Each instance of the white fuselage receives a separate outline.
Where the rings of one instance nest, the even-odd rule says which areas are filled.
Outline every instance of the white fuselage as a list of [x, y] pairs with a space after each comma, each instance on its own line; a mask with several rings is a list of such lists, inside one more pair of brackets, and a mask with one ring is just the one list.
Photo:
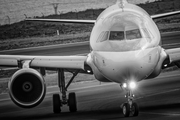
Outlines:
[[91, 53], [89, 55], [87, 62], [91, 67], [96, 78], [101, 81], [111, 81], [119, 83], [128, 82], [126, 81], [132, 80], [139, 81], [148, 77], [152, 74], [156, 77], [160, 72], [162, 63], [159, 63], [165, 58], [166, 54], [164, 54], [162, 48], [160, 47], [161, 41], [160, 33], [156, 25], [149, 15], [145, 11], [139, 7], [135, 5], [127, 3], [123, 4], [117, 2], [116, 4], [108, 8], [100, 14], [96, 22], [91, 34], [90, 41], [90, 45], [92, 49]]

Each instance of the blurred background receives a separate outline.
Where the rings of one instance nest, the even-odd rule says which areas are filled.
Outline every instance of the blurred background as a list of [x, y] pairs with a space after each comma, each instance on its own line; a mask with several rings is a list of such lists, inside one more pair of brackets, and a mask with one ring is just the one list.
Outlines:
[[[35, 17], [40, 16], [38, 17], [45, 16], [55, 14], [61, 14], [69, 12], [75, 12], [82, 11], [88, 9], [92, 9], [105, 8], [115, 3], [117, 1], [115, 0], [0, 0], [0, 25], [9, 24], [11, 24], [15, 22], [18, 22], [26, 18], [27, 17]], [[141, 3], [145, 3], [154, 1], [156, 0], [129, 0], [130, 3], [134, 3], [136, 4]]]

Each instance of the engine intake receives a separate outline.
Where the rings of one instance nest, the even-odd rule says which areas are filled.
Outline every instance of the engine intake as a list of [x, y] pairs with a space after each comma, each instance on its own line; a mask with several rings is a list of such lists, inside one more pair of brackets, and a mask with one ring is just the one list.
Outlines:
[[45, 96], [46, 90], [46, 86], [44, 80], [44, 79], [41, 74], [37, 71], [33, 69], [29, 68], [25, 68], [25, 69], [18, 70], [12, 77], [9, 82], [8, 85], [9, 90], [9, 94], [13, 102], [17, 105], [24, 108], [31, 108], [36, 106], [40, 104], [44, 98]]

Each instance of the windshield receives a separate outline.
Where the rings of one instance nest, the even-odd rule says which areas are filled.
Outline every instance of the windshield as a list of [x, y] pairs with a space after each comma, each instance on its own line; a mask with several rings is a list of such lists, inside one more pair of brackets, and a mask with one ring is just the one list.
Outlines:
[[101, 32], [101, 33], [98, 38], [97, 42], [102, 42], [108, 40], [109, 35], [109, 31], [105, 31]]
[[124, 40], [124, 31], [110, 31], [109, 41], [110, 40]]
[[[142, 35], [140, 29], [132, 29], [134, 30], [119, 31], [105, 31], [101, 32], [101, 33], [98, 38], [97, 42], [102, 42], [108, 40], [113, 41], [117, 40], [115, 41], [127, 40], [131, 40], [138, 39], [142, 38]], [[145, 37], [149, 36], [146, 31]], [[143, 31], [144, 33], [144, 28]]]
[[137, 39], [142, 38], [141, 34], [139, 29], [136, 29], [132, 30], [126, 31], [126, 39], [130, 39], [129, 40], [133, 39]]

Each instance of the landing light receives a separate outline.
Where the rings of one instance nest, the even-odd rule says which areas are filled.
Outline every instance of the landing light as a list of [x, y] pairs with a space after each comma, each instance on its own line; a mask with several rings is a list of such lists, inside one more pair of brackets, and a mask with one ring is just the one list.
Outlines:
[[87, 73], [91, 73], [91, 71], [89, 70], [87, 70]]
[[127, 88], [127, 84], [125, 83], [123, 83], [123, 87], [126, 88]]
[[132, 80], [129, 84], [129, 88], [131, 89], [135, 89], [136, 87], [136, 83], [133, 81]]

